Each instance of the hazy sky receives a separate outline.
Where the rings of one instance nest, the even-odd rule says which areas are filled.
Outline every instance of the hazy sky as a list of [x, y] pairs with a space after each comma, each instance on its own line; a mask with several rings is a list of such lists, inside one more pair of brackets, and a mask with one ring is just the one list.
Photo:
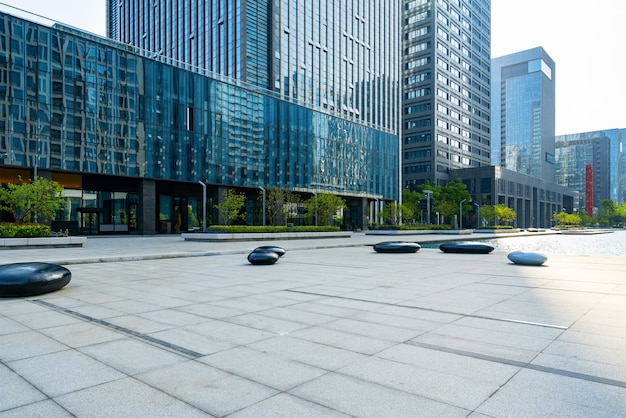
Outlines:
[[[492, 58], [540, 46], [544, 48], [556, 63], [555, 77], [556, 83], [556, 135], [626, 127], [626, 35], [626, 0], [496, 0], [492, 0]], [[7, 10], [1, 3], [12, 5], [101, 35], [105, 35], [105, 0], [0, 0], [0, 10]]]

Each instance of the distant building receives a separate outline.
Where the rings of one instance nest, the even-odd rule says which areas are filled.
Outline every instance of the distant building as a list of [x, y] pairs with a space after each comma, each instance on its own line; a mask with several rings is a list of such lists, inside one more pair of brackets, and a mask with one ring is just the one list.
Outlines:
[[[503, 204], [517, 212], [513, 226], [520, 228], [526, 228], [533, 227], [548, 228], [554, 225], [552, 218], [554, 214], [563, 211], [574, 214], [578, 209], [579, 193], [568, 188], [543, 179], [494, 166], [455, 170], [451, 172], [451, 179], [459, 178], [465, 183], [472, 198], [472, 202], [476, 203], [481, 206]], [[462, 223], [468, 227], [474, 227], [480, 225], [475, 208]]]
[[491, 163], [497, 166], [552, 182], [555, 180], [555, 63], [543, 49], [540, 47], [492, 59], [491, 98], [491, 134], [492, 146]]
[[619, 204], [626, 202], [626, 155], [623, 149], [624, 141], [626, 141], [626, 129], [611, 129], [605, 130], [556, 136], [556, 182], [579, 192], [581, 208], [586, 209], [585, 191], [586, 187], [586, 166], [591, 164], [593, 183], [593, 196], [594, 207], [598, 208], [601, 201], [610, 199]]
[[448, 182], [450, 171], [455, 169], [486, 166], [490, 164], [490, 23], [491, 0], [402, 0], [402, 93], [403, 97], [402, 120], [402, 175], [404, 188], [415, 189], [426, 181], [440, 185]]

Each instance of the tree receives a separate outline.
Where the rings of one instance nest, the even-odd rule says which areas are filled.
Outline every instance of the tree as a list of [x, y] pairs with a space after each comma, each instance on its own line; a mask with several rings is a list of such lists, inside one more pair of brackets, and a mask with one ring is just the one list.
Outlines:
[[[272, 188], [266, 191], [266, 202], [267, 220], [269, 224], [274, 226], [278, 225], [279, 221], [287, 222], [287, 220], [290, 214], [297, 206], [300, 202], [300, 196], [286, 189]], [[262, 199], [262, 192], [260, 195], [260, 199]]]
[[480, 209], [480, 215], [488, 221], [492, 222], [494, 225], [498, 225], [503, 222], [506, 223], [515, 221], [516, 213], [514, 210], [503, 204], [499, 204], [495, 206], [489, 205], [483, 205]]
[[466, 214], [470, 209], [471, 196], [467, 190], [467, 186], [459, 179], [449, 182], [444, 187], [436, 187], [433, 191], [433, 196], [435, 200], [434, 207], [435, 210], [444, 216], [450, 217], [459, 213], [460, 203], [465, 200], [461, 206], [461, 210], [462, 214]]
[[326, 193], [321, 193], [316, 196], [314, 196], [305, 201], [307, 217], [315, 222], [317, 216], [317, 225], [323, 226], [330, 225], [331, 219], [340, 209], [344, 209], [347, 207], [344, 199], [334, 195]]
[[552, 219], [557, 222], [557, 226], [579, 226], [581, 223], [581, 217], [577, 215], [567, 213], [563, 211], [553, 215]]
[[222, 193], [222, 197], [220, 203], [214, 206], [218, 211], [220, 217], [225, 224], [226, 225], [231, 225], [235, 220], [243, 219], [245, 214], [241, 212], [241, 210], [245, 203], [245, 194], [241, 193], [237, 193], [234, 189], [229, 189]]
[[418, 192], [406, 189], [402, 190], [402, 204], [409, 212], [410, 210], [410, 215], [402, 214], [402, 218], [406, 221], [412, 219], [417, 216], [420, 212], [420, 202], [424, 197], [424, 195]]
[[382, 219], [386, 221], [386, 223], [393, 225], [397, 225], [401, 219], [409, 219], [413, 217], [412, 211], [407, 206], [394, 202], [392, 202], [385, 205], [384, 209], [379, 214]]
[[495, 208], [495, 215], [496, 219], [500, 222], [509, 223], [514, 221], [516, 216], [516, 212], [511, 208], [503, 204], [498, 204]]
[[19, 224], [33, 220], [37, 222], [46, 222], [54, 219], [56, 212], [62, 208], [64, 204], [64, 188], [57, 182], [40, 177], [35, 177], [35, 181], [31, 182], [25, 182], [20, 178], [21, 184], [7, 184], [5, 188], [0, 188], [0, 209], [8, 211], [13, 215], [15, 222]]

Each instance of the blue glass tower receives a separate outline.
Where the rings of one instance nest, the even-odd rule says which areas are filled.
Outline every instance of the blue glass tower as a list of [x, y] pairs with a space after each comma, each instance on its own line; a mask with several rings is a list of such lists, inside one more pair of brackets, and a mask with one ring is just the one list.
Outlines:
[[[223, 188], [234, 188], [246, 194], [246, 223], [258, 223], [258, 197], [260, 188], [282, 188], [302, 193], [304, 198], [326, 191], [345, 197], [348, 208], [344, 213], [344, 227], [367, 228], [367, 216], [374, 202], [398, 199], [398, 136], [391, 118], [377, 116], [369, 122], [366, 111], [359, 115], [310, 103], [304, 96], [287, 97], [282, 90], [265, 88], [260, 81], [246, 82], [124, 44], [57, 24], [49, 27], [0, 12], [0, 154], [0, 183], [32, 178], [34, 172], [63, 184], [69, 201], [62, 220], [75, 223], [83, 234], [178, 232], [197, 227], [201, 196], [199, 180], [207, 184], [208, 198], [217, 201]], [[121, 22], [131, 0], [109, 5]], [[261, 65], [247, 56], [247, 72], [262, 77]], [[383, 102], [371, 103], [371, 108], [393, 106], [393, 98]], [[366, 83], [349, 78], [362, 93]], [[142, 2], [152, 7], [159, 2]], [[383, 82], [374, 88], [383, 91]]]
[[317, 107], [326, 112], [354, 119], [375, 127], [397, 132], [399, 120], [399, 6], [393, 2], [364, 2], [360, 0], [224, 0], [175, 2], [168, 0], [109, 0], [108, 13], [109, 37], [149, 52], [274, 91], [288, 100]]
[[555, 143], [555, 63], [541, 47], [492, 59], [492, 118], [491, 122], [492, 138], [492, 164], [549, 181], [554, 183]]

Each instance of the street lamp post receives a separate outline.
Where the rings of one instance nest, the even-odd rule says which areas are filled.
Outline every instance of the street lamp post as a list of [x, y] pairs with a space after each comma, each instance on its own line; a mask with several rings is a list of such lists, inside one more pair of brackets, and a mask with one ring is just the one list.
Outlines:
[[468, 199], [464, 199], [460, 202], [459, 207], [460, 205], [459, 222], [459, 229], [463, 229], [462, 224], [462, 207], [463, 203]]
[[203, 209], [203, 219], [202, 223], [203, 231], [206, 231], [206, 185], [203, 181], [198, 181], [198, 183], [202, 186], [203, 190], [202, 199], [203, 197], [203, 203], [202, 201]]
[[425, 190], [425, 194], [427, 195], [427, 225], [430, 225], [430, 200], [432, 192], [431, 190]]
[[480, 205], [478, 203], [474, 202], [472, 203], [476, 206], [477, 222], [477, 226], [480, 226]]

